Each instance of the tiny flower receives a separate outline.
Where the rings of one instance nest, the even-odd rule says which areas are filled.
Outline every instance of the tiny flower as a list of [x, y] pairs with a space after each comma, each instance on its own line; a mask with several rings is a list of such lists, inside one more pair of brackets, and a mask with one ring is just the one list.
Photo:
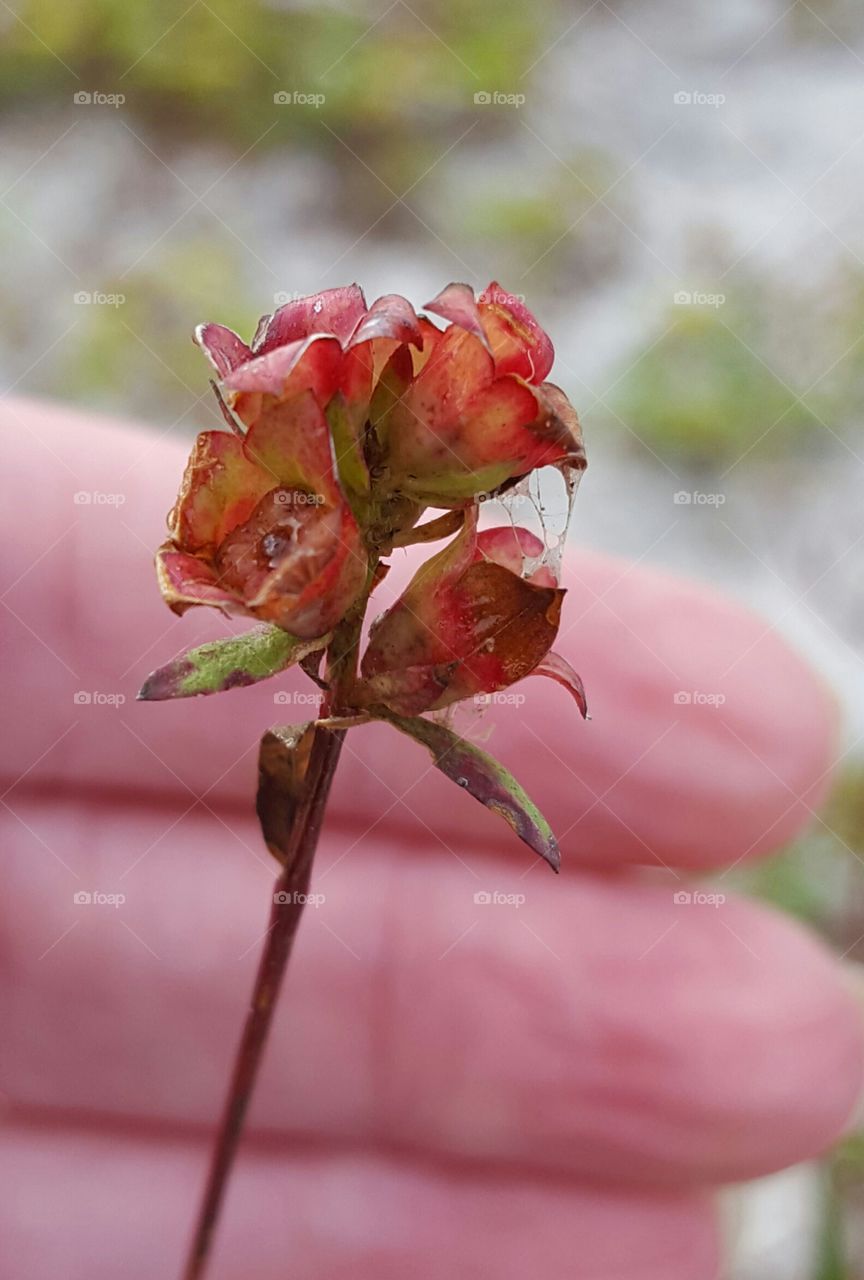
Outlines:
[[321, 636], [329, 632], [364, 591], [369, 568], [360, 529], [337, 480], [329, 426], [315, 395], [308, 389], [291, 401], [277, 401], [264, 410], [243, 438], [223, 431], [205, 431], [197, 437], [177, 501], [169, 517], [169, 537], [156, 556], [160, 586], [168, 605], [179, 614], [194, 605], [211, 604], [230, 614], [243, 614], [274, 623], [303, 640]]
[[561, 390], [545, 380], [554, 356], [551, 341], [524, 305], [494, 282], [476, 300], [470, 286], [452, 283], [426, 307], [451, 323], [443, 332], [422, 320], [423, 347], [409, 368], [403, 352], [396, 352], [382, 378], [384, 393], [373, 408], [373, 424], [383, 440], [390, 486], [411, 497], [432, 506], [463, 506], [478, 494], [491, 492], [541, 466], [551, 464], [582, 470], [586, 462], [576, 413]]
[[273, 399], [290, 399], [305, 390], [312, 390], [323, 409], [338, 393], [364, 417], [378, 371], [399, 345], [406, 343], [423, 346], [418, 318], [408, 300], [398, 295], [385, 295], [367, 307], [361, 287], [353, 285], [290, 301], [260, 321], [250, 346], [223, 325], [209, 323], [197, 327], [195, 337], [219, 376], [225, 400], [245, 426], [250, 426]]
[[468, 512], [459, 537], [421, 568], [397, 602], [373, 625], [362, 663], [358, 700], [368, 707], [382, 706], [402, 716], [414, 716], [472, 696], [500, 691], [531, 673], [551, 675], [568, 686], [585, 714], [582, 684], [566, 662], [549, 652], [557, 634], [563, 595], [550, 568], [539, 561], [544, 549], [542, 542], [527, 529], [507, 527], [478, 532], [475, 507]]

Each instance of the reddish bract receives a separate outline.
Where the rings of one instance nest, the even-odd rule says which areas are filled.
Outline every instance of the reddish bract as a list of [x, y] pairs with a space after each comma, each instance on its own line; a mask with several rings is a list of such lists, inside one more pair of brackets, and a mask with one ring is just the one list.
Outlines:
[[233, 431], [199, 435], [159, 558], [160, 582], [167, 601], [178, 612], [199, 603], [273, 622], [304, 640], [329, 632], [369, 586], [369, 570], [400, 538], [405, 543], [425, 506], [465, 509], [464, 529], [447, 549], [428, 562], [399, 601], [373, 629], [358, 697], [402, 714], [416, 714], [475, 694], [496, 692], [535, 670], [566, 683], [585, 709], [577, 677], [548, 655], [558, 627], [562, 594], [550, 569], [539, 563], [543, 547], [528, 530], [477, 530], [477, 502], [545, 464], [578, 471], [586, 461], [577, 416], [563, 392], [546, 380], [554, 355], [551, 341], [521, 300], [493, 283], [477, 297], [467, 284], [451, 283], [427, 306], [448, 325], [442, 330], [393, 293], [368, 304], [356, 284], [292, 300], [261, 320], [250, 345], [220, 324], [202, 324], [195, 334], [219, 377], [220, 398]]
[[398, 295], [385, 295], [367, 307], [361, 288], [355, 285], [293, 300], [261, 319], [250, 347], [234, 333], [220, 324], [201, 324], [194, 335], [219, 376], [226, 401], [245, 425], [250, 427], [272, 398], [287, 399], [311, 388], [323, 408], [340, 391], [349, 403], [365, 409], [371, 396], [375, 375], [398, 346], [409, 342], [421, 348], [423, 341], [418, 318], [409, 301]]
[[543, 555], [543, 543], [526, 529], [505, 527], [477, 533], [475, 509], [467, 515], [462, 532], [445, 550], [424, 565], [392, 608], [373, 625], [361, 669], [363, 677], [359, 697], [366, 705], [380, 705], [401, 715], [416, 715], [470, 697], [498, 692], [534, 671], [547, 658], [558, 629], [563, 594], [549, 568], [541, 564], [531, 571], [530, 562]]
[[386, 443], [391, 487], [430, 505], [458, 507], [468, 504], [479, 493], [489, 493], [543, 465], [558, 465], [580, 470], [586, 465], [581, 433], [575, 411], [558, 388], [544, 381], [555, 355], [550, 340], [523, 303], [493, 283], [476, 300], [470, 286], [451, 283], [427, 308], [451, 322], [445, 332], [424, 329], [424, 351], [412, 370], [391, 369], [395, 387], [394, 403], [386, 421]]
[[210, 604], [233, 614], [246, 614], [275, 623], [300, 638], [312, 638], [329, 632], [364, 590], [369, 562], [359, 527], [336, 478], [328, 424], [313, 394], [308, 390], [298, 397], [271, 407], [261, 415], [244, 439], [218, 431], [200, 433], [187, 468], [180, 494], [169, 519], [169, 538], [157, 556], [162, 595], [176, 613], [195, 605]]

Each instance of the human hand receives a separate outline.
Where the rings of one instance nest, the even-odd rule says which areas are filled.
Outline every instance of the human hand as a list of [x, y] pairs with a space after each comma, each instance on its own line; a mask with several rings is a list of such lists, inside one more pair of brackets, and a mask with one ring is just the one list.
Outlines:
[[[818, 942], [780, 915], [730, 895], [721, 905], [675, 903], [683, 869], [717, 869], [782, 844], [820, 802], [836, 752], [836, 710], [818, 679], [756, 618], [704, 590], [597, 555], [573, 552], [559, 649], [584, 676], [594, 720], [586, 726], [550, 681], [520, 683], [525, 703], [489, 711], [493, 748], [538, 802], [561, 840], [563, 871], [557, 879], [484, 810], [430, 769], [427, 755], [383, 725], [350, 731], [313, 880], [325, 902], [307, 910], [213, 1255], [212, 1279], [514, 1278], [532, 1275], [592, 1280], [712, 1280], [720, 1266], [711, 1190], [817, 1154], [844, 1129], [862, 1085], [862, 1017], [839, 966]], [[262, 939], [275, 873], [255, 826], [252, 804], [258, 738], [270, 723], [310, 718], [303, 675], [211, 698], [157, 707], [132, 701], [145, 673], [182, 649], [229, 629], [210, 610], [173, 620], [159, 601], [150, 563], [186, 452], [182, 445], [43, 404], [5, 403], [15, 517], [4, 512], [7, 663], [4, 824], [11, 859], [2, 932], [4, 1007], [3, 1280], [146, 1280], [180, 1271]], [[723, 693], [723, 706], [674, 701], [680, 690]], [[379, 588], [381, 608], [396, 596], [404, 569]], [[525, 901], [478, 905], [475, 893], [496, 891]], [[122, 904], [74, 902], [79, 892], [126, 897]], [[273, 705], [277, 689], [299, 695], [293, 705]]]

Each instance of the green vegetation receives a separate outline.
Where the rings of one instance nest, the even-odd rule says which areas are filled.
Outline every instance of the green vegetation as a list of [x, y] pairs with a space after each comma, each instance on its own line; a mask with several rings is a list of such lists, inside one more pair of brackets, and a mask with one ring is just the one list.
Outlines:
[[816, 417], [769, 356], [761, 354], [767, 344], [753, 314], [726, 304], [717, 307], [690, 305], [671, 306], [647, 344], [641, 357], [634, 353], [629, 368], [612, 397], [612, 409], [660, 456], [672, 454], [695, 465], [729, 464], [749, 449], [757, 456], [775, 455], [818, 425]]

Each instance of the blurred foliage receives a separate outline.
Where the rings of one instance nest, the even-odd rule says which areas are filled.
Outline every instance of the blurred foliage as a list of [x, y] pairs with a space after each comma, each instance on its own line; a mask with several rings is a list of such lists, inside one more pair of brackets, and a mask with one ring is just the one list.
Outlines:
[[860, 1225], [857, 1232], [850, 1230], [851, 1224], [861, 1224], [861, 1203], [864, 1198], [864, 1133], [859, 1132], [844, 1139], [826, 1162], [824, 1176], [823, 1215], [819, 1258], [814, 1280], [860, 1280], [864, 1263], [859, 1251]]
[[819, 424], [808, 403], [797, 398], [806, 391], [807, 381], [800, 379], [790, 361], [771, 349], [773, 334], [765, 328], [762, 313], [743, 300], [734, 305], [685, 304], [669, 307], [640, 355], [633, 352], [610, 400], [613, 409], [656, 454], [675, 456], [698, 467], [732, 463], [747, 451], [756, 456], [777, 455]]
[[[841, 772], [820, 815], [791, 847], [772, 858], [732, 872], [724, 881], [800, 918], [820, 932], [846, 961], [864, 961], [864, 887], [861, 876], [861, 862], [864, 857], [864, 762], [859, 760]], [[860, 1131], [843, 1139], [823, 1163], [822, 1171], [821, 1220], [813, 1280], [859, 1280], [864, 1273], [864, 1240], [859, 1226], [864, 1206], [864, 1132]]]
[[[103, 281], [103, 292], [122, 294], [126, 300], [118, 307], [99, 305], [82, 307], [78, 325], [63, 348], [62, 356], [46, 374], [53, 380], [39, 390], [70, 400], [111, 405], [122, 403], [126, 412], [152, 418], [155, 406], [164, 406], [165, 413], [190, 411], [183, 421], [189, 431], [200, 429], [216, 413], [207, 390], [211, 368], [191, 339], [196, 323], [215, 317], [251, 337], [261, 309], [244, 306], [235, 284], [239, 274], [236, 252], [209, 238], [193, 238], [170, 245], [153, 266], [142, 266], [125, 278]], [[195, 398], [204, 395], [204, 401], [195, 406]], [[218, 416], [210, 425], [223, 424]]]
[[[570, 276], [569, 289], [600, 279], [616, 265], [621, 228], [587, 216], [615, 176], [601, 151], [572, 151], [557, 161], [522, 127], [519, 107], [475, 102], [475, 94], [543, 95], [543, 80], [525, 72], [590, 3], [551, 4], [538, 16], [517, 0], [501, 0], [491, 15], [468, 0], [338, 6], [291, 0], [230, 5], [227, 0], [199, 0], [187, 7], [158, 0], [142, 8], [117, 0], [84, 0], [69, 6], [54, 0], [22, 0], [15, 12], [0, 8], [0, 111], [25, 132], [58, 117], [78, 127], [81, 147], [104, 130], [106, 155], [130, 145], [129, 130], [141, 149], [141, 178], [109, 193], [111, 247], [142, 233], [136, 201], [158, 216], [161, 189], [174, 201], [173, 176], [198, 155], [204, 172], [225, 162], [226, 193], [259, 172], [268, 207], [258, 218], [270, 230], [285, 200], [296, 223], [326, 199], [321, 225], [361, 227], [364, 238], [448, 237], [448, 226], [473, 263], [484, 261], [507, 283], [533, 264], [533, 293]], [[191, 239], [176, 219], [142, 262], [116, 280], [98, 248], [99, 233], [80, 221], [81, 234], [62, 243], [60, 255], [85, 281], [127, 296], [123, 308], [75, 309], [73, 329], [58, 358], [37, 366], [28, 381], [31, 390], [170, 419], [184, 410], [191, 390], [205, 385], [187, 336], [194, 323], [209, 315], [247, 330], [254, 319], [243, 298], [257, 283], [216, 227]], [[2, 227], [10, 256], [26, 222], [53, 250], [51, 216], [35, 197]], [[122, 112], [76, 110], [72, 99], [77, 92], [125, 95]], [[513, 187], [514, 139], [526, 158], [526, 182]], [[274, 178], [282, 155], [295, 161], [285, 192]], [[324, 95], [322, 105], [274, 101], [279, 95]], [[19, 289], [0, 284], [0, 298], [16, 306]], [[311, 182], [296, 157], [309, 156]], [[60, 148], [51, 164], [66, 160]], [[15, 193], [20, 206], [28, 186]]]
[[842, 1205], [833, 1185], [833, 1180], [829, 1166], [825, 1172], [822, 1194], [822, 1212], [814, 1274], [814, 1280], [853, 1280], [853, 1276], [847, 1265], [843, 1233], [844, 1222]]
[[[153, 0], [143, 7], [120, 0], [84, 0], [68, 5], [52, 0], [23, 0], [18, 23], [7, 13], [0, 57], [0, 106], [25, 111], [32, 102], [68, 104], [75, 89], [124, 94], [136, 116], [173, 132], [218, 138], [232, 144], [277, 146], [289, 140], [309, 141], [334, 153], [343, 165], [356, 164], [338, 138], [360, 153], [376, 174], [399, 194], [437, 158], [464, 116], [466, 129], [476, 118], [473, 94], [483, 90], [515, 91], [556, 10], [541, 22], [518, 0], [498, 0], [492, 21], [482, 7], [465, 0], [433, 0], [416, 9], [405, 4], [347, 9], [327, 5], [247, 3], [241, 7], [226, 0], [198, 0], [186, 10], [172, 0]], [[276, 92], [325, 95], [326, 129], [321, 110], [306, 104], [273, 105]], [[490, 108], [485, 124], [494, 130], [501, 113]]]
[[802, 42], [828, 44], [835, 43], [839, 40], [854, 42], [861, 37], [861, 10], [859, 0], [807, 0], [807, 4], [792, 4], [785, 17], [793, 37]]
[[858, 425], [864, 400], [864, 270], [844, 264], [843, 269], [832, 273], [822, 284], [809, 310], [807, 328], [810, 346], [819, 360], [818, 377], [818, 392], [825, 409], [826, 420], [841, 428]]
[[806, 833], [781, 853], [731, 873], [728, 880], [742, 890], [774, 905], [816, 927], [844, 952], [854, 957], [855, 944], [864, 942], [864, 887], [861, 883], [860, 868], [864, 853], [864, 762], [848, 766], [840, 773], [826, 802]]
[[613, 186], [616, 176], [609, 157], [599, 150], [587, 149], [563, 156], [550, 167], [545, 162], [549, 157], [541, 156], [543, 168], [536, 168], [536, 150], [520, 164], [525, 178], [518, 188], [513, 186], [513, 153], [509, 150], [500, 165], [488, 154], [477, 167], [471, 181], [462, 182], [461, 231], [488, 250], [488, 255], [503, 263], [513, 258], [513, 273], [529, 275], [533, 292], [540, 286], [552, 291], [564, 277], [570, 290], [593, 285], [621, 264], [622, 224], [608, 217], [598, 199]]
[[837, 842], [829, 837], [823, 838], [815, 834], [777, 855], [755, 864], [737, 875], [731, 875], [727, 878], [740, 889], [773, 905], [815, 927], [826, 930], [832, 918], [838, 894], [838, 882], [845, 883], [847, 867], [845, 852]]

